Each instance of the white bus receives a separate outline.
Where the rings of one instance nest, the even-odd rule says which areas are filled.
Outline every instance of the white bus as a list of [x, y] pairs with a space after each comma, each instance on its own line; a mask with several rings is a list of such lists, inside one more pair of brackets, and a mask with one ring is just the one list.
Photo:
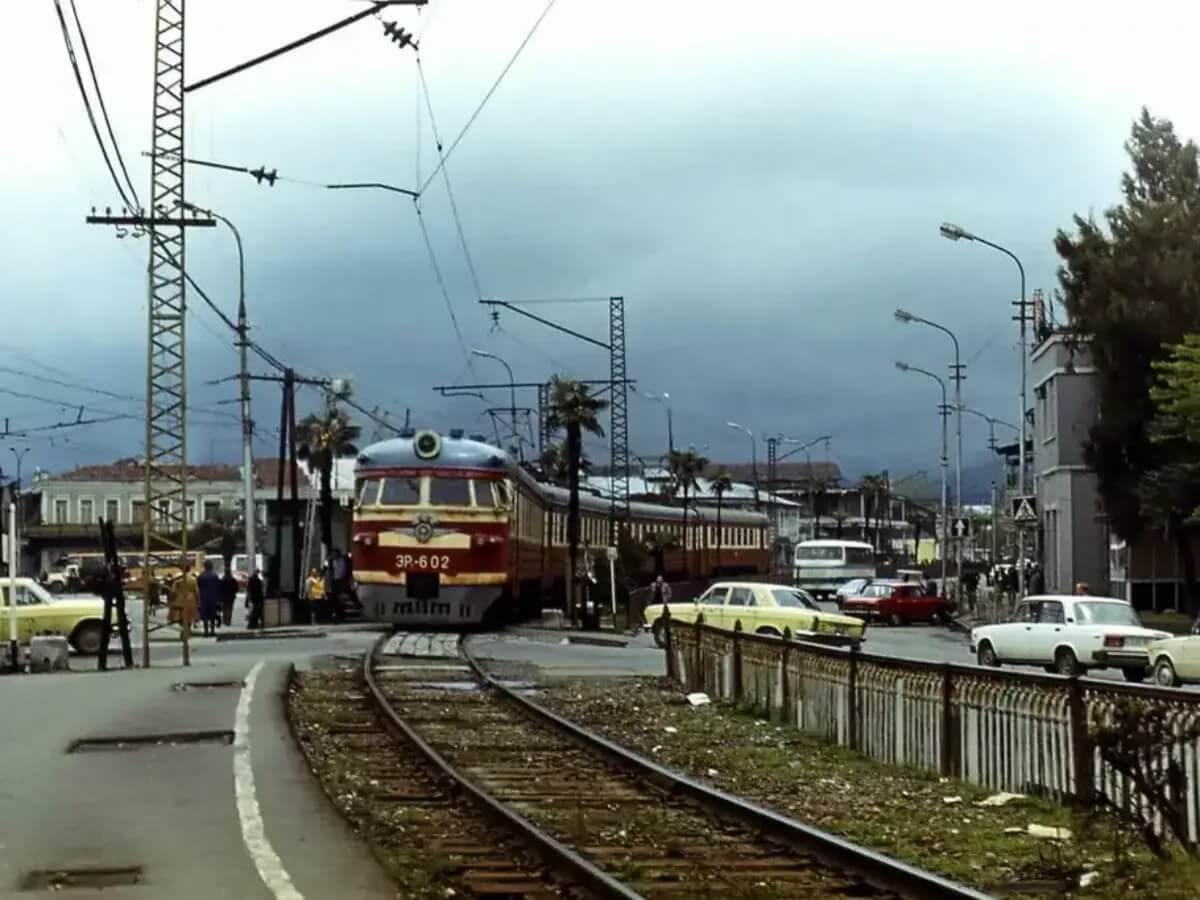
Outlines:
[[862, 542], [838, 540], [808, 540], [798, 544], [795, 549], [793, 574], [794, 584], [812, 594], [823, 598], [834, 594], [840, 586], [853, 578], [871, 579], [876, 576], [874, 551], [872, 545]]

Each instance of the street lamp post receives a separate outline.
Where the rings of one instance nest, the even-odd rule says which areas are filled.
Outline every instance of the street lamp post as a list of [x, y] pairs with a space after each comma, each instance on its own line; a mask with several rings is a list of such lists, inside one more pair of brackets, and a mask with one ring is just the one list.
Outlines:
[[[953, 223], [943, 222], [939, 228], [940, 234], [947, 239], [955, 241], [964, 239], [982, 244], [1006, 255], [1017, 265], [1020, 275], [1021, 297], [1019, 307], [1019, 335], [1020, 397], [1019, 426], [1019, 455], [1018, 488], [1021, 496], [1025, 496], [1028, 487], [1026, 480], [1026, 452], [1027, 368], [1026, 335], [1026, 281], [1024, 268], [1018, 257], [1009, 249], [978, 236]], [[1024, 527], [1022, 523], [1016, 523], [1019, 547], [1018, 560], [1018, 593], [1023, 596], [1025, 592], [1025, 581], [1024, 566], [1019, 563], [1025, 552]]]
[[948, 534], [947, 484], [948, 452], [947, 420], [949, 411], [945, 381], [939, 376], [926, 370], [897, 361], [896, 368], [904, 372], [913, 372], [924, 375], [936, 381], [941, 388], [942, 403], [938, 410], [941, 417], [941, 502], [942, 534], [942, 590], [945, 591], [947, 575], [947, 555], [946, 551]]
[[752, 471], [754, 487], [754, 502], [756, 511], [760, 508], [759, 483], [757, 464], [756, 439], [753, 432], [744, 426], [733, 422], [726, 422], [726, 426], [746, 433], [750, 438], [752, 450]]
[[[952, 339], [954, 350], [954, 362], [952, 366], [952, 379], [954, 383], [956, 424], [955, 500], [956, 517], [962, 518], [963, 514], [961, 477], [962, 473], [962, 418], [963, 410], [961, 384], [964, 378], [958, 339], [950, 329], [940, 324], [898, 308], [894, 314], [897, 321], [907, 324], [913, 322], [926, 325], [944, 333]], [[961, 602], [962, 538], [956, 536], [955, 547], [956, 567], [959, 579], [956, 585], [956, 597]]]
[[478, 349], [471, 349], [471, 354], [478, 357], [491, 359], [503, 365], [509, 377], [510, 385], [510, 422], [512, 430], [514, 444], [519, 458], [523, 456], [517, 422], [515, 386], [515, 381], [512, 370], [508, 363], [498, 355]]
[[780, 462], [797, 453], [804, 451], [806, 460], [807, 498], [809, 502], [809, 506], [813, 516], [810, 528], [810, 537], [815, 540], [818, 536], [816, 532], [815, 502], [811, 466], [810, 448], [821, 442], [827, 443], [826, 452], [828, 452], [828, 443], [833, 435], [825, 434], [803, 443], [801, 441], [780, 435], [775, 439], [779, 442], [798, 445], [792, 450], [778, 457], [776, 461]]
[[[240, 363], [239, 386], [242, 427], [242, 479], [244, 540], [247, 563], [247, 578], [257, 569], [256, 556], [256, 512], [254, 499], [253, 438], [253, 421], [251, 415], [251, 399], [248, 363], [249, 329], [245, 299], [245, 273], [243, 244], [239, 231], [229, 219], [211, 210], [201, 208], [187, 201], [182, 205], [191, 211], [207, 215], [220, 221], [228, 227], [234, 236], [238, 254], [239, 270], [239, 294], [237, 326]], [[144, 604], [144, 634], [149, 634], [148, 604]], [[144, 652], [144, 665], [148, 665], [148, 652]], [[150, 646], [147, 639], [144, 646]]]
[[666, 409], [667, 421], [668, 447], [669, 451], [674, 451], [672, 409], [670, 403], [670, 394], [666, 392], [660, 394], [656, 393], [644, 393], [642, 394], [648, 399], [663, 403]]

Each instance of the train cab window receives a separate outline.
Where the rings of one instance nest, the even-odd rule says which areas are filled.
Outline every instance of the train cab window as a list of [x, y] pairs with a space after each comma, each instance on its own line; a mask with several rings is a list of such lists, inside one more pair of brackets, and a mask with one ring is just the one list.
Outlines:
[[389, 477], [384, 479], [379, 503], [383, 505], [417, 505], [420, 501], [420, 479], [412, 477]]
[[375, 506], [378, 502], [380, 483], [380, 479], [364, 479], [361, 484], [360, 488], [359, 501], [360, 506]]
[[496, 505], [501, 508], [509, 508], [511, 502], [507, 484], [502, 481], [495, 481], [493, 485]]
[[440, 478], [436, 477], [430, 479], [429, 503], [433, 505], [450, 506], [468, 506], [472, 505], [471, 479], [459, 478]]

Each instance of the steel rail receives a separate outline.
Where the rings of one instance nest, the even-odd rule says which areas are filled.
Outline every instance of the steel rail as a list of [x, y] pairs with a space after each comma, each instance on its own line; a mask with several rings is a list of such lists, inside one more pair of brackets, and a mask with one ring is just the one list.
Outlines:
[[364, 657], [363, 677], [371, 697], [388, 724], [414, 746], [449, 780], [488, 817], [529, 843], [535, 851], [551, 869], [564, 875], [593, 896], [618, 900], [642, 900], [641, 895], [631, 890], [493, 797], [454, 767], [450, 762], [419, 735], [395, 710], [374, 676], [373, 662], [381, 646], [391, 637], [384, 633]]
[[462, 641], [460, 651], [478, 677], [513, 703], [592, 750], [597, 751], [630, 772], [656, 783], [675, 795], [685, 796], [722, 817], [732, 819], [785, 845], [811, 853], [826, 864], [854, 873], [879, 888], [895, 891], [910, 897], [952, 900], [987, 900], [990, 895], [852, 843], [822, 830], [808, 826], [749, 801], [704, 784], [652, 761], [578, 725], [509, 688], [489, 674], [470, 653]]

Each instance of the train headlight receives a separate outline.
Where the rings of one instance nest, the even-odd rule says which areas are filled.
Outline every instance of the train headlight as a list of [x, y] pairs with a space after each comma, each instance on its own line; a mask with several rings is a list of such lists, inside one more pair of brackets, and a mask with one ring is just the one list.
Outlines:
[[426, 430], [418, 433], [414, 439], [414, 449], [417, 456], [422, 459], [432, 459], [438, 456], [440, 452], [441, 443], [440, 436], [435, 432]]

